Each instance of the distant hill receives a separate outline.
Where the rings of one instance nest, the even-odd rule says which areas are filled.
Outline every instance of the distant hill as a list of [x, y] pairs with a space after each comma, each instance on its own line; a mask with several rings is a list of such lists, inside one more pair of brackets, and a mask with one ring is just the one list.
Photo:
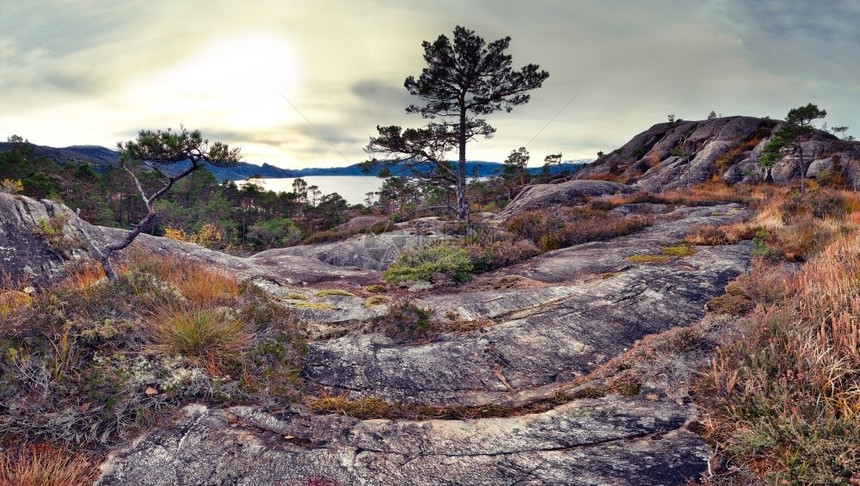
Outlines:
[[[245, 162], [240, 163], [230, 167], [218, 167], [207, 164], [206, 168], [213, 174], [218, 181], [235, 181], [244, 180], [254, 176], [265, 178], [291, 178], [313, 176], [349, 176], [378, 175], [378, 168], [369, 173], [363, 172], [359, 163], [343, 167], [291, 169], [284, 169], [265, 163], [258, 165]], [[119, 159], [119, 152], [101, 146], [79, 145], [60, 148], [30, 144], [36, 155], [45, 157], [54, 161], [61, 165], [76, 164], [90, 165], [95, 171], [102, 172], [109, 166], [117, 166]], [[480, 161], [469, 161], [467, 165], [467, 175], [476, 174], [481, 177], [487, 177], [501, 173], [504, 165], [498, 162]], [[564, 171], [576, 172], [591, 161], [585, 160], [563, 162], [560, 167], [556, 165], [551, 166], [551, 172]], [[176, 173], [188, 167], [188, 163], [176, 163], [167, 171]], [[15, 144], [6, 142], [0, 142], [0, 151], [10, 150]], [[534, 175], [542, 171], [543, 167], [531, 167], [527, 170]], [[395, 168], [391, 172], [408, 175], [408, 171], [399, 171]]]
[[[116, 165], [119, 159], [119, 152], [101, 146], [83, 145], [79, 145], [60, 148], [28, 144], [33, 150], [35, 155], [45, 157], [52, 160], [61, 165], [76, 164], [84, 164], [89, 165], [99, 173], [109, 166]], [[0, 142], [0, 151], [5, 151], [10, 150], [18, 144], [6, 142]]]

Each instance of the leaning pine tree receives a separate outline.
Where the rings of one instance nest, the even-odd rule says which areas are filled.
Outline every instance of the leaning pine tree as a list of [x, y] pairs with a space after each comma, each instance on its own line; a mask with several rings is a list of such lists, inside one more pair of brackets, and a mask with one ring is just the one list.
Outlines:
[[[116, 274], [111, 265], [110, 258], [116, 252], [129, 246], [156, 215], [153, 203], [168, 192], [177, 181], [204, 167], [206, 163], [222, 167], [236, 164], [239, 160], [239, 149], [232, 149], [220, 142], [208, 142], [197, 130], [190, 132], [183, 127], [178, 132], [170, 129], [154, 131], [140, 130], [137, 140], [117, 144], [120, 151], [120, 165], [131, 177], [147, 209], [146, 215], [120, 241], [112, 243], [103, 248], [99, 248], [88, 234], [84, 234], [93, 254], [101, 263], [107, 277], [112, 281], [116, 279]], [[158, 174], [162, 182], [162, 186], [148, 195], [130, 166], [140, 162]], [[184, 161], [191, 163], [187, 168], [173, 175], [166, 174], [161, 168]]]
[[[509, 46], [510, 36], [487, 44], [473, 32], [458, 25], [454, 30], [453, 43], [443, 34], [434, 42], [423, 41], [424, 57], [427, 64], [418, 78], [409, 75], [404, 84], [409, 93], [421, 99], [423, 104], [406, 107], [407, 113], [416, 113], [431, 121], [425, 127], [403, 129], [398, 126], [377, 127], [378, 136], [371, 138], [366, 150], [371, 153], [381, 153], [387, 156], [384, 163], [374, 159], [367, 164], [385, 163], [390, 166], [405, 165], [412, 167], [415, 174], [429, 179], [430, 183], [454, 192], [454, 209], [459, 219], [466, 220], [469, 214], [469, 205], [466, 193], [466, 143], [480, 136], [489, 138], [496, 130], [480, 117], [500, 110], [511, 111], [514, 106], [527, 103], [530, 98], [528, 92], [541, 86], [550, 75], [532, 63], [514, 71], [511, 66], [511, 56], [505, 53]], [[449, 163], [445, 155], [455, 148], [459, 151], [456, 164]]]

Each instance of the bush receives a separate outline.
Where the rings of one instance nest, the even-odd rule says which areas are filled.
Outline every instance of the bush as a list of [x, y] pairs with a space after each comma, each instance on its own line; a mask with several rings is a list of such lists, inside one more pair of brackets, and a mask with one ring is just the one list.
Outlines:
[[377, 324], [384, 332], [389, 337], [396, 340], [409, 342], [427, 338], [433, 330], [431, 319], [432, 315], [431, 311], [423, 309], [408, 301], [403, 300], [391, 304], [387, 313], [383, 316], [377, 319]]
[[511, 265], [522, 261], [537, 255], [541, 252], [536, 245], [529, 240], [523, 239], [515, 241], [508, 239], [503, 239], [497, 241], [481, 244], [472, 244], [467, 246], [466, 249], [469, 254], [476, 272], [484, 272]]
[[550, 251], [592, 241], [605, 240], [637, 231], [652, 224], [653, 219], [640, 215], [623, 215], [596, 209], [578, 208], [567, 208], [554, 211], [545, 210], [527, 211], [514, 216], [506, 223], [506, 229], [517, 236], [530, 240], [542, 251]]
[[[97, 450], [110, 447], [156, 424], [190, 400], [211, 404], [247, 403], [265, 407], [279, 406], [297, 394], [298, 374], [306, 349], [303, 336], [297, 331], [289, 313], [252, 285], [233, 286], [228, 292], [213, 291], [216, 298], [195, 297], [186, 287], [188, 280], [202, 280], [200, 266], [142, 252], [129, 258], [114, 283], [101, 278], [99, 274], [83, 267], [73, 270], [62, 285], [33, 295], [29, 306], [13, 308], [0, 328], [0, 444], [44, 441]], [[215, 284], [222, 275], [212, 272]]]
[[701, 410], [707, 414], [706, 437], [718, 446], [724, 462], [715, 479], [752, 479], [763, 484], [852, 484], [860, 480], [860, 450], [857, 446], [860, 424], [860, 331], [856, 317], [860, 309], [860, 284], [856, 277], [860, 271], [860, 241], [855, 233], [839, 237], [796, 272], [779, 271], [779, 267], [757, 267], [748, 276], [738, 279], [735, 292], [743, 292], [759, 304], [738, 330], [720, 347], [709, 369], [696, 384], [696, 397]]
[[400, 285], [419, 282], [440, 283], [452, 282], [457, 283], [465, 282], [471, 279], [473, 270], [473, 265], [468, 252], [464, 249], [447, 242], [435, 243], [401, 253], [382, 275], [387, 282]]
[[708, 224], [693, 226], [684, 238], [684, 242], [693, 245], [712, 246], [729, 244], [729, 238], [724, 229]]

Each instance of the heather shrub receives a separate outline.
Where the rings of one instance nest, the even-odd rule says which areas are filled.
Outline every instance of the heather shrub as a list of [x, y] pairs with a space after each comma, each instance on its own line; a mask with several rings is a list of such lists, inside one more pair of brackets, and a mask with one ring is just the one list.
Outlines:
[[376, 320], [377, 326], [382, 329], [387, 336], [396, 340], [409, 342], [427, 338], [433, 330], [433, 326], [431, 322], [432, 312], [422, 308], [406, 300], [401, 300], [391, 304], [386, 314]]
[[706, 437], [718, 446], [723, 462], [714, 481], [746, 480], [768, 484], [851, 484], [860, 481], [860, 449], [856, 446], [860, 431], [860, 327], [856, 318], [860, 310], [860, 284], [856, 277], [860, 272], [860, 237], [854, 233], [838, 236], [799, 270], [792, 272], [782, 267], [757, 267], [747, 276], [738, 279], [735, 292], [741, 292], [759, 304], [719, 349], [709, 369], [696, 384], [698, 404], [707, 415]]
[[692, 226], [685, 236], [684, 241], [689, 244], [696, 245], [709, 246], [724, 245], [730, 242], [729, 238], [725, 230], [714, 225], [708, 224]]
[[506, 238], [482, 244], [472, 244], [467, 246], [466, 249], [469, 254], [473, 264], [475, 272], [484, 272], [511, 265], [522, 261], [537, 255], [541, 252], [536, 245], [529, 240], [523, 239], [514, 241], [510, 239]]
[[617, 213], [585, 208], [565, 208], [553, 211], [547, 210], [526, 211], [513, 216], [506, 224], [506, 229], [518, 237], [530, 240], [542, 251], [550, 251], [592, 241], [604, 240], [631, 233], [648, 226], [654, 221], [649, 217], [641, 215], [622, 215]]
[[[113, 283], [89, 266], [74, 267], [62, 284], [31, 296], [28, 306], [18, 306], [6, 316], [0, 334], [0, 442], [49, 442], [96, 450], [111, 447], [162, 421], [179, 407], [191, 401], [214, 404], [247, 403], [270, 408], [297, 395], [298, 374], [306, 347], [289, 313], [252, 285], [236, 285], [234, 280], [216, 274], [191, 263], [132, 251]], [[218, 283], [225, 278], [225, 289]]]

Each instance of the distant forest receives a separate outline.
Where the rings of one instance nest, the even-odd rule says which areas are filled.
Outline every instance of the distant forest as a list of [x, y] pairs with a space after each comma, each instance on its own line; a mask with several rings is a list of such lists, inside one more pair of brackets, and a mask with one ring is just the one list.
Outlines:
[[[248, 253], [270, 248], [338, 239], [348, 235], [337, 227], [354, 217], [364, 215], [381, 216], [392, 222], [407, 220], [414, 216], [445, 215], [450, 204], [450, 193], [443, 188], [412, 177], [391, 176], [386, 178], [380, 191], [370, 196], [364, 204], [350, 205], [337, 193], [325, 194], [302, 179], [295, 180], [291, 192], [264, 191], [261, 184], [237, 184], [232, 181], [218, 181], [211, 171], [201, 170], [178, 182], [157, 205], [157, 216], [151, 226], [143, 229], [146, 233], [191, 241], [213, 249], [238, 253]], [[4, 144], [0, 153], [0, 190], [63, 202], [91, 224], [127, 229], [147, 212], [130, 176], [120, 167], [108, 164], [94, 169], [91, 164], [59, 161], [36, 153], [32, 144], [19, 140]], [[570, 176], [570, 165], [545, 166], [540, 174], [534, 174], [519, 157], [516, 163], [506, 163], [490, 178], [472, 180], [469, 187], [471, 201], [476, 210], [500, 210], [525, 184]], [[137, 173], [147, 193], [160, 186], [157, 172], [140, 168]]]

